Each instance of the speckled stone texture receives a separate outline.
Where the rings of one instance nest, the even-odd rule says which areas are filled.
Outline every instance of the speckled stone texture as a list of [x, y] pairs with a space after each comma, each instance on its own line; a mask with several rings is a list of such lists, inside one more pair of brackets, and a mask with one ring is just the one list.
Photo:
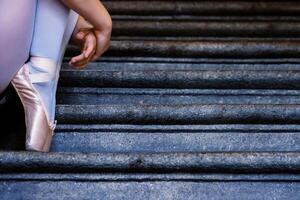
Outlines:
[[200, 199], [225, 200], [251, 200], [297, 200], [300, 195], [300, 42], [300, 1], [175, 1], [171, 0], [161, 1], [108, 1], [103, 1], [112, 15], [114, 24], [111, 48], [100, 59], [89, 64], [85, 70], [74, 70], [67, 65], [69, 57], [80, 51], [70, 45], [61, 72], [57, 98], [57, 116], [58, 124], [50, 153], [24, 152], [25, 129], [22, 107], [11, 87], [6, 94], [6, 101], [0, 105], [0, 199], [82, 199], [129, 200], [135, 199], [148, 200], [196, 200]]

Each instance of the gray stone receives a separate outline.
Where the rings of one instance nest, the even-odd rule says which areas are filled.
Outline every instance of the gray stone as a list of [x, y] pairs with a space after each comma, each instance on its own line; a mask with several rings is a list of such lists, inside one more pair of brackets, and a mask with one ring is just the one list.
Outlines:
[[242, 105], [222, 104], [224, 105], [215, 104], [167, 105], [146, 105], [138, 104], [136, 105], [57, 105], [57, 118], [61, 123], [80, 124], [84, 123], [91, 124], [107, 124], [111, 123], [128, 124], [209, 124], [220, 124], [239, 123], [254, 124], [299, 123], [300, 121], [300, 105], [285, 105], [255, 104], [252, 105], [248, 104]]
[[5, 200], [16, 199], [64, 199], [94, 199], [117, 200], [123, 199], [152, 200], [160, 199], [167, 200], [175, 200], [180, 199], [189, 200], [200, 199], [223, 200], [240, 200], [241, 198], [246, 200], [263, 199], [281, 200], [284, 199], [297, 200], [300, 194], [300, 184], [287, 182], [246, 182], [242, 181], [226, 182], [183, 182], [171, 181], [165, 182], [151, 181], [141, 182], [137, 181], [125, 182], [106, 182], [96, 181], [90, 182], [82, 181], [36, 181], [32, 182], [20, 181], [5, 181], [0, 184], [1, 199]]
[[270, 62], [263, 64], [223, 64], [210, 64], [196, 63], [192, 64], [172, 63], [151, 64], [134, 61], [129, 62], [125, 62], [111, 63], [101, 62], [91, 65], [85, 70], [80, 71], [64, 68], [61, 73], [60, 85], [64, 86], [97, 87], [131, 87], [136, 88], [140, 87], [159, 88], [180, 88], [184, 89], [188, 88], [232, 89], [248, 88], [249, 89], [299, 89], [299, 64], [283, 64]]
[[300, 74], [299, 19], [300, 3], [295, 1], [119, 1], [103, 1], [113, 16], [114, 24], [111, 47], [107, 53], [83, 70], [76, 71], [66, 66], [69, 57], [79, 53], [78, 49], [70, 46], [67, 51], [59, 88], [57, 112], [58, 124], [50, 153], [24, 152], [25, 132], [23, 111], [16, 95], [8, 95], [5, 103], [0, 106], [0, 189], [1, 199], [168, 199], [299, 199], [300, 184], [300, 106], [299, 102]]
[[[128, 56], [135, 57], [133, 56], [154, 57], [188, 57], [215, 58], [299, 58], [300, 53], [299, 40], [295, 39], [278, 39], [274, 40], [256, 39], [225, 39], [221, 40], [205, 39], [206, 40], [187, 41], [183, 40], [179, 41], [172, 40], [168, 41], [150, 40], [115, 40], [111, 41], [111, 45], [109, 51], [104, 55], [111, 56]], [[69, 49], [67, 53], [68, 56], [78, 55], [79, 51], [75, 49]]]
[[300, 152], [210, 152], [200, 153], [195, 152], [191, 153], [92, 153], [88, 154], [84, 153], [49, 153], [17, 152], [0, 152], [0, 172], [74, 172], [78, 173], [87, 172], [147, 172], [151, 173], [190, 172], [206, 172], [229, 173], [300, 173]]
[[[295, 1], [291, 3], [283, 1], [271, 1], [263, 0], [258, 3], [254, 1], [233, 1], [229, 3], [225, 1], [218, 1], [214, 0], [210, 1], [157, 1], [150, 3], [147, 1], [115, 1], [105, 0], [104, 3], [108, 8], [109, 11], [114, 15], [120, 15], [124, 17], [132, 15], [139, 16], [151, 15], [154, 16], [165, 16], [174, 17], [182, 15], [197, 16], [201, 15], [206, 16], [222, 16], [224, 20], [224, 16], [254, 16], [285, 16], [289, 15], [293, 16], [297, 15], [300, 9], [299, 2]], [[148, 2], [147, 6], [144, 5]]]

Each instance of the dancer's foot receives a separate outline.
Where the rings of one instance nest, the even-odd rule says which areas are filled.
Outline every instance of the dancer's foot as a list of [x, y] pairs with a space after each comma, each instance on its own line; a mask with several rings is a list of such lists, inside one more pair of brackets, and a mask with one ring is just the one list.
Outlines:
[[[48, 152], [50, 149], [52, 138], [56, 124], [56, 121], [54, 121], [55, 94], [52, 94], [51, 91], [56, 91], [52, 89], [56, 86], [56, 78], [57, 74], [56, 72], [57, 66], [56, 62], [49, 59], [37, 57], [32, 57], [30, 61], [23, 66], [12, 80], [12, 84], [16, 90], [20, 98], [23, 105], [25, 114], [26, 130], [26, 150]], [[44, 95], [49, 95], [49, 97]]]

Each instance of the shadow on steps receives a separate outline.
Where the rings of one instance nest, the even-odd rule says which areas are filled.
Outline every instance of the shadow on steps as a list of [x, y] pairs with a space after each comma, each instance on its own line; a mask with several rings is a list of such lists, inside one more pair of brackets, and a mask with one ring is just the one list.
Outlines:
[[17, 151], [25, 149], [25, 134], [26, 130], [25, 125], [24, 113], [22, 105], [13, 87], [10, 85], [6, 91], [3, 97], [3, 101], [0, 102], [0, 151], [2, 150]]

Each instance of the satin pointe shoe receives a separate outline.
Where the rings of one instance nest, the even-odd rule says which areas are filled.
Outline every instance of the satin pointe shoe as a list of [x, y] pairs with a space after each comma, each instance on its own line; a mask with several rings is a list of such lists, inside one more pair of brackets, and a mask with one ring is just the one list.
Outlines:
[[[56, 125], [56, 120], [51, 120], [48, 113], [47, 106], [38, 90], [36, 88], [35, 84], [47, 84], [56, 80], [56, 75], [57, 63], [50, 59], [38, 57], [31, 57], [30, 61], [22, 66], [22, 67], [17, 73], [11, 82], [15, 89], [23, 105], [25, 114], [26, 134], [26, 138], [25, 149], [31, 151], [48, 152], [50, 149], [52, 139]], [[32, 71], [33, 68], [35, 71], [33, 74]]]

